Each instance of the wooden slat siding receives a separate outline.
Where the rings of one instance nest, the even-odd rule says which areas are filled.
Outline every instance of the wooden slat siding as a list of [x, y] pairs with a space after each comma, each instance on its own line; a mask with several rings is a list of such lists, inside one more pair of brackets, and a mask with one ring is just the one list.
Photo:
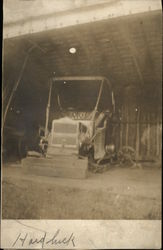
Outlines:
[[138, 112], [135, 112], [135, 106], [129, 106], [127, 111], [126, 107], [122, 107], [122, 118], [120, 122], [116, 128], [116, 134], [115, 132], [116, 140], [116, 148], [119, 149], [127, 145], [133, 147], [136, 151], [136, 160], [143, 160], [148, 161], [161, 159], [162, 140], [161, 131], [162, 133], [161, 120], [161, 112], [147, 110], [142, 107], [138, 108]]

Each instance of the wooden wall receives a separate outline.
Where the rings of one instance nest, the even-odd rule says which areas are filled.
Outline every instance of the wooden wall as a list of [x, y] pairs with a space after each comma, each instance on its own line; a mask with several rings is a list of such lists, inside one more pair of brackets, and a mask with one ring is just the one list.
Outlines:
[[119, 149], [123, 146], [130, 146], [136, 150], [136, 154], [137, 160], [152, 161], [161, 161], [162, 137], [162, 124], [161, 111], [157, 108], [152, 110], [142, 107], [137, 107], [134, 105], [124, 105], [121, 109], [121, 117], [118, 123], [117, 121], [113, 123], [115, 135], [114, 133], [116, 148]]

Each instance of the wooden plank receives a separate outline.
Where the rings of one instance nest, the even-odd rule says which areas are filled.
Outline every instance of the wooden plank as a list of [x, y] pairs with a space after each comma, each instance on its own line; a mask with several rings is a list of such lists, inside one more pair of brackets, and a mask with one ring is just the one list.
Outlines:
[[140, 125], [139, 127], [140, 118], [139, 120], [140, 114], [140, 108], [138, 108], [137, 115], [136, 130], [136, 161], [140, 160], [139, 159], [139, 155], [140, 141]]
[[147, 124], [143, 123], [140, 122], [139, 126], [141, 127], [139, 129], [140, 133], [139, 131], [140, 135], [140, 141], [139, 145], [140, 143], [140, 147], [139, 151], [140, 149], [140, 154], [139, 158], [142, 160], [144, 160], [146, 156], [146, 145], [145, 141], [146, 142], [144, 134], [146, 129], [146, 125]]
[[159, 123], [159, 159], [161, 163], [162, 155], [162, 124]]
[[150, 116], [148, 112], [147, 119], [148, 123], [147, 124], [147, 156], [149, 159], [150, 155]]
[[122, 122], [120, 122], [120, 150], [122, 147], [122, 136], [123, 126]]
[[125, 145], [128, 146], [128, 138], [129, 130], [129, 126], [128, 122], [129, 120], [128, 116], [129, 110], [128, 112], [128, 107], [126, 107], [126, 113], [125, 111], [126, 115], [126, 130], [125, 141]]
[[129, 123], [129, 146], [130, 146], [134, 149], [136, 150], [135, 144], [136, 140], [136, 123], [132, 122], [134, 123]]
[[160, 142], [159, 144], [160, 138], [160, 130], [159, 119], [159, 115], [157, 111], [157, 125], [155, 126], [157, 126], [156, 130], [157, 130], [156, 134], [157, 132], [156, 139], [156, 156], [159, 156], [160, 152]]
[[120, 143], [119, 141], [120, 149], [121, 149], [123, 145], [123, 123], [124, 111], [124, 107], [122, 107], [121, 110], [121, 115], [120, 126], [120, 130], [119, 137]]

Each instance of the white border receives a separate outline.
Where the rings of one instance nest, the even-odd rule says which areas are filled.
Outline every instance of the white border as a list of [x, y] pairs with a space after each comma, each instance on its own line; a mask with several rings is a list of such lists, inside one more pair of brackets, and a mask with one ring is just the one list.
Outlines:
[[[40, 248], [49, 249], [161, 249], [161, 220], [2, 220], [1, 244], [1, 248], [28, 249], [42, 249]], [[57, 240], [63, 240], [64, 237], [70, 238], [71, 234], [72, 235], [71, 239], [68, 244], [58, 243], [51, 244], [51, 243], [46, 244], [47, 241], [53, 238], [57, 231], [60, 230], [55, 239]], [[27, 237], [23, 245], [21, 240], [18, 240], [14, 245], [14, 243], [20, 233], [23, 240], [27, 233]], [[31, 238], [35, 241], [36, 237], [38, 241], [42, 241], [39, 243], [29, 244]], [[44, 244], [41, 239], [44, 237], [46, 231], [46, 236]]]

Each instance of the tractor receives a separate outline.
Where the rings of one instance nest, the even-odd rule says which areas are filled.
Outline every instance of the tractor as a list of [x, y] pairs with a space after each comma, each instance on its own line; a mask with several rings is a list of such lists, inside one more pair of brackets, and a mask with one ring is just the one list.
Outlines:
[[46, 111], [46, 116], [45, 129], [40, 131], [40, 140], [39, 145], [40, 151], [36, 153], [28, 152], [27, 157], [22, 160], [23, 165], [26, 172], [40, 175], [71, 178], [86, 178], [88, 173], [88, 167], [91, 162], [99, 163], [105, 156], [108, 150], [114, 151], [114, 145], [112, 136], [111, 125], [112, 118], [115, 111], [115, 104], [114, 95], [109, 81], [106, 77], [83, 76], [81, 77], [77, 76], [69, 77], [54, 77], [50, 79], [49, 93]]

